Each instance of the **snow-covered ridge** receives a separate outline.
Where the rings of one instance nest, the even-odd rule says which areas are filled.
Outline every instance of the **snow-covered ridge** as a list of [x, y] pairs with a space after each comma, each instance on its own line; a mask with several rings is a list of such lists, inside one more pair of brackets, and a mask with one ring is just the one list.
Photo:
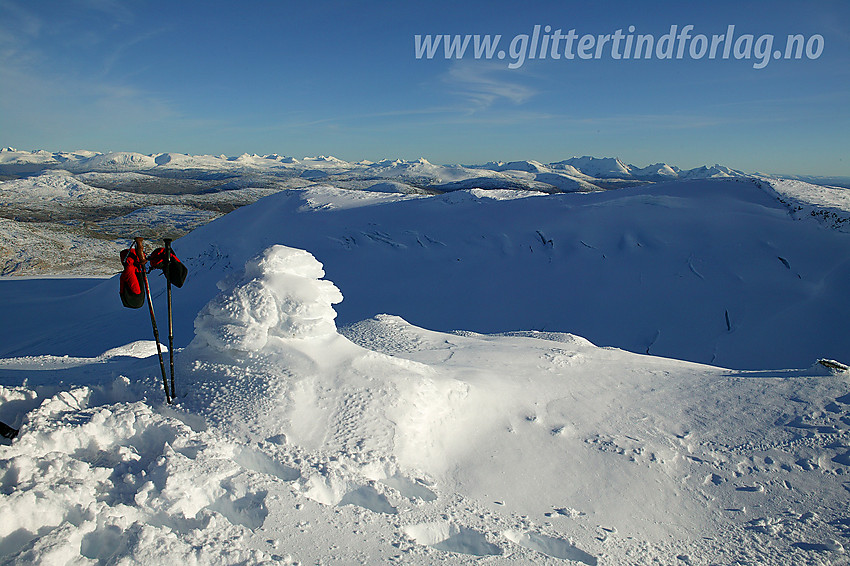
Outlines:
[[767, 191], [788, 207], [791, 214], [796, 218], [813, 218], [833, 228], [844, 231], [850, 231], [850, 189], [842, 187], [833, 187], [814, 184], [798, 180], [767, 178], [762, 178], [758, 183]]

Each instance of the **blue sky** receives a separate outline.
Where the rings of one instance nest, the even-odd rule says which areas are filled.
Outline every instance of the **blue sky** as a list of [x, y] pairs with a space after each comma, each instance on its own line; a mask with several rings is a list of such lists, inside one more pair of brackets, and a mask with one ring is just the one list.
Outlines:
[[[347, 160], [424, 157], [436, 163], [481, 163], [491, 160], [534, 159], [548, 163], [578, 155], [614, 156], [640, 166], [662, 161], [686, 168], [717, 163], [748, 171], [850, 176], [850, 1], [618, 2], [396, 2], [181, 2], [97, 0], [28, 1], [0, 0], [0, 144], [26, 149], [207, 153], [213, 154], [272, 153], [296, 156], [330, 154]], [[673, 27], [691, 24], [691, 35], [723, 35], [731, 24], [739, 35], [774, 36], [774, 49], [783, 49], [787, 35], [823, 36], [822, 51], [816, 59], [769, 59], [763, 69], [753, 68], [758, 59], [693, 58], [686, 43], [683, 59], [616, 59], [603, 49], [599, 59], [534, 59], [510, 70], [511, 57], [446, 59], [441, 51], [432, 59], [414, 57], [415, 34], [500, 34], [503, 51], [516, 35], [533, 35], [534, 25], [596, 36], [629, 30], [659, 39]]]

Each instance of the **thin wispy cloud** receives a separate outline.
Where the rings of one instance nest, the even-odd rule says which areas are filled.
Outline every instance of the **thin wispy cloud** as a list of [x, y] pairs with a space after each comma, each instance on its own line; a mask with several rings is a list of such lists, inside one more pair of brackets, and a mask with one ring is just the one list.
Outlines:
[[168, 28], [162, 27], [157, 29], [148, 30], [141, 33], [130, 36], [122, 42], [114, 46], [104, 58], [103, 69], [104, 75], [108, 75], [118, 66], [122, 59], [128, 51], [138, 48], [138, 46], [166, 32]]
[[477, 61], [460, 61], [453, 64], [443, 78], [443, 82], [449, 85], [452, 93], [465, 99], [469, 104], [472, 111], [486, 110], [499, 101], [507, 101], [516, 105], [522, 104], [526, 102], [537, 94], [537, 90], [517, 80], [522, 75], [516, 71], [508, 69], [503, 65]]
[[43, 21], [35, 14], [27, 8], [8, 0], [0, 0], [0, 65], [5, 66], [27, 64], [33, 64], [37, 59], [37, 52], [31, 48], [31, 43], [40, 35], [44, 25]]
[[43, 27], [43, 23], [41, 19], [30, 10], [18, 3], [13, 2], [9, 0], [0, 0], [0, 17], [2, 17], [2, 23], [0, 23], [0, 39], [4, 40], [8, 38], [17, 38], [21, 36], [32, 37], [37, 37]]
[[114, 19], [116, 23], [127, 24], [134, 22], [135, 16], [131, 8], [133, 3], [116, 0], [74, 0], [74, 4], [80, 5], [82, 9], [100, 12]]
[[[123, 55], [159, 32], [143, 31], [125, 38], [122, 42], [111, 42], [106, 39], [110, 34], [102, 30], [97, 33], [98, 48], [91, 51], [102, 59], [94, 65], [83, 64], [67, 66], [54, 64], [57, 32], [25, 3], [0, 0], [0, 81], [4, 92], [0, 99], [0, 131], [14, 131], [23, 125], [40, 136], [57, 137], [73, 132], [102, 132], [161, 127], [180, 117], [171, 100], [146, 88], [112, 76], [111, 70], [119, 68]], [[104, 0], [75, 0], [77, 6], [106, 14], [119, 25], [133, 16], [121, 3]]]

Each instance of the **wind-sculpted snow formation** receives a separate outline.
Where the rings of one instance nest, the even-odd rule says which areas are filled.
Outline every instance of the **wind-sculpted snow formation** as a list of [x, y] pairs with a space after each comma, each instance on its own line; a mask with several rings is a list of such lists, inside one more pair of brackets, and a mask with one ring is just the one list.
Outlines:
[[275, 246], [266, 250], [263, 255], [248, 262], [243, 278], [227, 293], [220, 294], [200, 312], [195, 322], [196, 339], [193, 346], [197, 348], [207, 347], [221, 351], [258, 351], [264, 348], [270, 340], [293, 338], [304, 339], [324, 336], [335, 331], [334, 319], [336, 315], [332, 305], [342, 300], [342, 295], [332, 283], [320, 279], [325, 275], [321, 264], [306, 251]]

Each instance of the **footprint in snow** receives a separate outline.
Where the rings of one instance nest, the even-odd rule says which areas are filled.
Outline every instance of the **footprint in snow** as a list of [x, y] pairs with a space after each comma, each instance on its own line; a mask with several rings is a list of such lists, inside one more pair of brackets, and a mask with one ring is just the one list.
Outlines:
[[274, 435], [267, 438], [266, 441], [274, 444], [281, 445], [286, 445], [288, 441], [286, 435], [281, 433], [281, 434]]
[[392, 506], [387, 498], [373, 487], [366, 485], [355, 489], [345, 494], [336, 506], [352, 505], [360, 507], [376, 513], [380, 513], [394, 515], [398, 513], [397, 508]]
[[419, 499], [428, 502], [435, 501], [437, 497], [436, 493], [430, 489], [425, 485], [423, 480], [413, 480], [398, 474], [380, 481], [381, 483], [399, 492], [402, 496], [412, 500]]
[[543, 514], [547, 517], [563, 516], [575, 519], [580, 517], [586, 515], [586, 514], [573, 508], [565, 507], [563, 508], [554, 508], [553, 512]]
[[832, 460], [832, 461], [845, 466], [850, 466], [850, 449], [842, 454], [837, 454]]
[[301, 477], [299, 470], [290, 467], [276, 460], [262, 452], [248, 448], [243, 447], [234, 454], [233, 461], [242, 467], [252, 471], [270, 475], [284, 481], [295, 481]]
[[596, 566], [598, 562], [596, 557], [580, 549], [565, 539], [534, 533], [509, 530], [504, 533], [505, 538], [516, 544], [552, 557], [581, 563], [590, 566]]
[[265, 503], [268, 492], [263, 491], [248, 493], [238, 498], [230, 494], [220, 498], [207, 507], [221, 514], [232, 524], [237, 524], [255, 530], [262, 527], [268, 514], [267, 508]]
[[484, 534], [473, 529], [457, 525], [448, 521], [437, 522], [416, 524], [404, 527], [404, 534], [418, 544], [431, 547], [439, 550], [475, 556], [490, 556], [503, 554], [502, 548], [489, 542]]
[[756, 484], [752, 486], [747, 486], [735, 487], [736, 491], [743, 492], [761, 493], [765, 491], [764, 485]]
[[837, 552], [844, 553], [844, 546], [838, 540], [831, 540], [825, 543], [817, 543], [797, 542], [792, 544], [791, 546], [797, 548], [807, 551], [826, 552]]

